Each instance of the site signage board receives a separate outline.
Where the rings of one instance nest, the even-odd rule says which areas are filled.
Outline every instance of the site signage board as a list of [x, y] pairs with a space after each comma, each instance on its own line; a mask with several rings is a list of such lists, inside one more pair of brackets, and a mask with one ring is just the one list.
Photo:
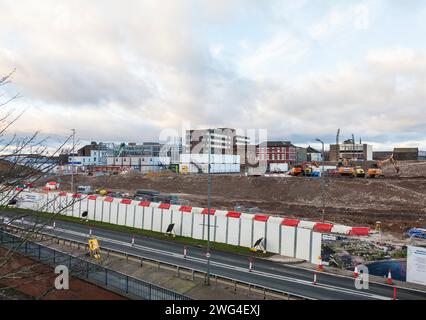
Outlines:
[[407, 274], [406, 281], [418, 284], [426, 285], [426, 247], [407, 246]]

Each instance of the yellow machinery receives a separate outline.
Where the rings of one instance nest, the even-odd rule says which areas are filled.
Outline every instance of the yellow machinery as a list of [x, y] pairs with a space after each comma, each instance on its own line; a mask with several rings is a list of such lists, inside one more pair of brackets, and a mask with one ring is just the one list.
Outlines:
[[91, 257], [95, 258], [96, 260], [100, 260], [101, 256], [100, 255], [100, 248], [99, 243], [97, 239], [89, 239], [88, 243], [89, 247], [89, 249]]
[[360, 166], [355, 167], [349, 164], [347, 159], [343, 159], [338, 165], [338, 172], [339, 176], [346, 177], [355, 177], [364, 178], [366, 174], [364, 169]]
[[365, 171], [361, 166], [357, 166], [356, 168], [355, 166], [354, 173], [355, 177], [357, 177], [364, 178], [366, 175]]
[[383, 172], [382, 170], [377, 163], [376, 164], [372, 164], [370, 168], [369, 168], [367, 172], [367, 176], [370, 178], [383, 177]]
[[319, 167], [319, 164], [316, 162], [304, 162], [303, 164], [294, 166], [290, 171], [290, 175], [295, 176], [305, 176], [309, 177], [313, 175], [314, 171], [314, 167]]
[[367, 175], [369, 178], [384, 177], [382, 167], [388, 164], [389, 163], [393, 165], [397, 174], [399, 175], [400, 171], [400, 169], [398, 165], [397, 166], [397, 162], [394, 158], [393, 153], [391, 156], [381, 161], [380, 160], [376, 161], [376, 163], [371, 165], [371, 166], [367, 172]]

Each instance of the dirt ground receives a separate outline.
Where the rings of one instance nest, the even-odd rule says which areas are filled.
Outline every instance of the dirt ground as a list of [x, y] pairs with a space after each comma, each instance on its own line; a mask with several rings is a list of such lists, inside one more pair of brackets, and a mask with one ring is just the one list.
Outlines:
[[[385, 178], [380, 179], [344, 178], [326, 178], [324, 182], [317, 178], [293, 177], [256, 177], [237, 174], [231, 175], [212, 175], [212, 206], [217, 209], [233, 210], [237, 206], [248, 208], [257, 207], [263, 213], [310, 219], [321, 219], [323, 202], [322, 190], [324, 190], [325, 216], [327, 221], [355, 226], [374, 226], [377, 221], [381, 221], [384, 231], [399, 237], [410, 227], [426, 227], [426, 162], [414, 162], [408, 161], [399, 163], [401, 174], [397, 176], [392, 166], [384, 167]], [[186, 199], [194, 206], [207, 206], [207, 175], [202, 174], [182, 175], [174, 174], [146, 175], [133, 171], [122, 175], [90, 177], [84, 173], [75, 177], [76, 185], [90, 185], [94, 188], [109, 188], [115, 191], [134, 193], [137, 188], [153, 189], [166, 193], [180, 194], [182, 199]], [[62, 179], [62, 189], [70, 189], [70, 177], [65, 175]]]
[[[69, 286], [70, 290], [52, 290], [55, 277], [57, 276], [49, 266], [41, 264], [35, 261], [21, 255], [14, 255], [11, 261], [0, 269], [0, 299], [19, 299], [64, 300], [125, 300], [126, 298], [92, 284], [74, 278], [70, 278]], [[15, 278], [4, 279], [1, 275], [11, 275], [11, 272], [19, 272]], [[0, 247], [0, 259], [6, 255], [6, 250]], [[3, 290], [10, 287], [14, 289]]]

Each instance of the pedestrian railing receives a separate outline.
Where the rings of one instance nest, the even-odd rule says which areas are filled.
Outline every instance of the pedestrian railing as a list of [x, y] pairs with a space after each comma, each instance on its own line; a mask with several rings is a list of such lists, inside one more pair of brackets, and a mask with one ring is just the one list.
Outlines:
[[19, 253], [53, 267], [60, 265], [64, 265], [68, 267], [70, 275], [99, 285], [106, 288], [138, 299], [149, 300], [191, 300], [191, 298], [173, 291], [127, 275], [105, 267], [82, 258], [41, 244], [26, 240], [25, 241], [20, 237], [0, 229], [0, 245], [14, 252]]

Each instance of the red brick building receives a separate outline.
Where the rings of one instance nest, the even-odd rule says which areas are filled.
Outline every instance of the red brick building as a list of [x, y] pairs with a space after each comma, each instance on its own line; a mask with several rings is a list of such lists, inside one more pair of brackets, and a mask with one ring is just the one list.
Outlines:
[[268, 164], [273, 163], [284, 163], [293, 164], [297, 162], [297, 147], [292, 144], [288, 141], [267, 141], [269, 142], [264, 142], [256, 146], [256, 155], [260, 161], [266, 160]]

